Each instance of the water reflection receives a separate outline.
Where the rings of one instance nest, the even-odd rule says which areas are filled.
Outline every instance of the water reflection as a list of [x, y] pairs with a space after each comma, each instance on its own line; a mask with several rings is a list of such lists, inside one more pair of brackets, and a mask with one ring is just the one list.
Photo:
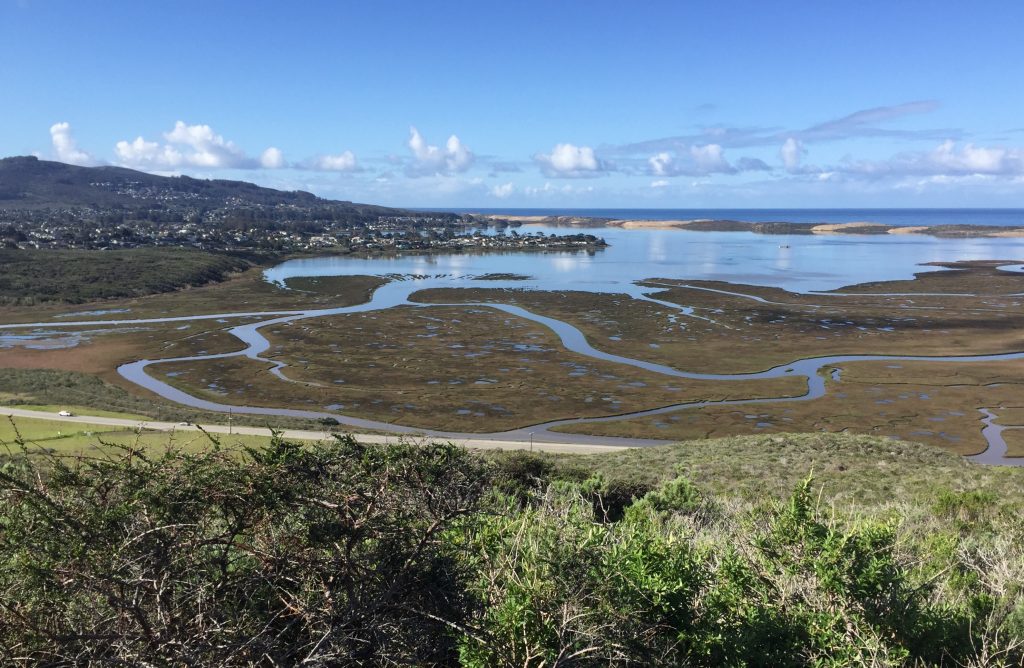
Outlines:
[[[605, 228], [572, 230], [604, 237], [612, 246], [595, 253], [573, 252], [411, 255], [365, 259], [330, 257], [292, 260], [266, 271], [267, 279], [277, 281], [296, 276], [409, 274], [442, 273], [477, 275], [492, 273], [523, 274], [534, 278], [520, 287], [557, 290], [562, 289], [608, 291], [610, 285], [626, 285], [650, 277], [716, 280], [780, 287], [797, 292], [828, 290], [856, 283], [913, 278], [914, 273], [936, 269], [922, 263], [975, 259], [1008, 259], [1024, 257], [1024, 239], [943, 239], [918, 235], [840, 236], [818, 235], [762, 235], [744, 232], [690, 232], [670, 230], [626, 230]], [[531, 228], [546, 232], [566, 232], [555, 228]]]
[[785, 271], [790, 269], [792, 261], [791, 246], [788, 244], [781, 244], [776, 255], [774, 266], [775, 269], [781, 271]]

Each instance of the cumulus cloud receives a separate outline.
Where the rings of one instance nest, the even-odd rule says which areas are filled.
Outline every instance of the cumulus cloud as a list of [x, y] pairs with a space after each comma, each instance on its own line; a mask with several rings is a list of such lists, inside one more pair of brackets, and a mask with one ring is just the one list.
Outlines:
[[833, 169], [855, 176], [873, 178], [892, 176], [925, 176], [948, 177], [979, 176], [1013, 178], [1024, 175], [1024, 148], [999, 146], [979, 146], [972, 143], [960, 144], [952, 140], [946, 140], [930, 151], [901, 153], [887, 160], [877, 161], [858, 161], [848, 162]]
[[[723, 147], [718, 144], [711, 143], [700, 145], [690, 145], [682, 159], [677, 155], [666, 151], [660, 152], [647, 159], [648, 174], [653, 176], [666, 177], [683, 175], [692, 176], [705, 176], [713, 174], [734, 174], [741, 170], [729, 163], [725, 156]], [[758, 170], [762, 161], [744, 158], [744, 164]]]
[[212, 169], [239, 169], [268, 168], [285, 165], [281, 151], [272, 147], [263, 152], [259, 160], [250, 158], [236, 145], [215, 132], [210, 126], [205, 124], [189, 125], [182, 121], [177, 121], [172, 129], [163, 135], [164, 143], [149, 141], [140, 136], [132, 141], [123, 140], [116, 143], [115, 152], [122, 163], [132, 167], [171, 169], [183, 167], [198, 167]]
[[736, 170], [728, 162], [724, 156], [724, 151], [721, 145], [717, 144], [707, 144], [702, 146], [692, 146], [690, 152], [698, 171], [703, 174], [720, 173], [734, 173]]
[[667, 176], [676, 174], [674, 157], [669, 152], [661, 152], [648, 158], [649, 170], [651, 174], [658, 176]]
[[959, 148], [953, 140], [946, 140], [929, 154], [928, 161], [948, 173], [965, 174], [1017, 174], [1024, 171], [1024, 151], [1017, 149], [1010, 149], [1002, 147], [983, 147], [968, 143]]
[[58, 161], [76, 165], [88, 166], [98, 163], [92, 155], [78, 148], [72, 133], [70, 124], [66, 122], [59, 122], [49, 127], [54, 154]]
[[134, 166], [163, 167], [177, 167], [184, 163], [184, 156], [172, 146], [147, 141], [141, 136], [130, 142], [123, 140], [116, 143], [115, 152], [120, 162], [127, 165]]
[[185, 158], [189, 165], [209, 168], [252, 167], [251, 162], [234, 143], [215, 133], [209, 125], [188, 125], [181, 121], [177, 121], [173, 129], [164, 135], [167, 142], [173, 145], [180, 145], [186, 148]]
[[515, 185], [511, 182], [507, 182], [507, 183], [496, 185], [490, 189], [490, 194], [497, 198], [503, 199], [507, 198], [513, 194], [515, 190]]
[[415, 127], [410, 127], [410, 137], [407, 143], [414, 160], [407, 170], [408, 176], [447, 175], [464, 172], [473, 164], [475, 157], [471, 150], [454, 134], [450, 136], [443, 147], [429, 144]]
[[347, 150], [339, 154], [318, 156], [310, 161], [311, 167], [318, 170], [327, 171], [350, 172], [356, 170], [358, 166], [356, 157], [352, 151]]
[[545, 174], [551, 177], [559, 177], [568, 178], [598, 176], [605, 172], [610, 171], [608, 166], [597, 157], [593, 148], [586, 146], [578, 146], [568, 143], [563, 143], [555, 146], [551, 153], [547, 154], [540, 153], [534, 156], [534, 160]]
[[802, 158], [806, 151], [801, 141], [793, 137], [788, 137], [783, 144], [780, 150], [780, 157], [786, 170], [790, 172], [795, 172], [799, 170]]
[[269, 147], [261, 154], [260, 161], [261, 166], [267, 169], [279, 169], [285, 167], [286, 163], [282, 151], [275, 147]]

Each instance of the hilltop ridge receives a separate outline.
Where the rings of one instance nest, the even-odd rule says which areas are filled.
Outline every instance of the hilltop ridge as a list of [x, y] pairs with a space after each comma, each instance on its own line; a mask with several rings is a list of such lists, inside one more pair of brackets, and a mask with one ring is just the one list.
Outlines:
[[251, 205], [255, 206], [334, 207], [365, 215], [392, 215], [406, 211], [388, 207], [325, 199], [304, 191], [285, 191], [259, 186], [251, 182], [220, 179], [198, 179], [187, 176], [162, 176], [116, 166], [86, 167], [39, 159], [33, 156], [16, 156], [0, 159], [0, 210], [64, 207], [136, 207], [140, 205], [169, 205], [177, 203], [206, 207], [239, 206]]

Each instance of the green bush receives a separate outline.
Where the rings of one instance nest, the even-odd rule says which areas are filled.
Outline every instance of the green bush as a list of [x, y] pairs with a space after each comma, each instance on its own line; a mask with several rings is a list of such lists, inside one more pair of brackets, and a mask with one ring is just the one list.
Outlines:
[[64, 460], [35, 453], [9, 458], [0, 470], [0, 652], [9, 663], [53, 665], [361, 665], [516, 666], [1009, 666], [1024, 663], [1024, 521], [1018, 513], [984, 511], [986, 526], [977, 532], [963, 521], [963, 508], [988, 507], [989, 499], [941, 495], [937, 503], [882, 507], [857, 515], [821, 507], [809, 477], [788, 498], [751, 503], [708, 493], [683, 475], [658, 486], [602, 477], [559, 479], [548, 458], [521, 455], [493, 463], [450, 445], [364, 446], [347, 437], [327, 444], [299, 445], [276, 439], [268, 449], [148, 454], [127, 449], [118, 457]]
[[267, 451], [190, 455], [171, 451], [152, 459], [136, 451], [108, 460], [51, 461], [45, 476], [34, 462], [8, 463], [0, 475], [0, 653], [9, 661], [49, 665], [334, 665], [360, 662], [449, 663], [455, 659], [454, 631], [471, 610], [464, 593], [465, 567], [441, 534], [474, 513], [487, 481], [480, 463], [453, 446], [367, 448], [348, 438], [322, 445], [300, 446], [277, 440]]

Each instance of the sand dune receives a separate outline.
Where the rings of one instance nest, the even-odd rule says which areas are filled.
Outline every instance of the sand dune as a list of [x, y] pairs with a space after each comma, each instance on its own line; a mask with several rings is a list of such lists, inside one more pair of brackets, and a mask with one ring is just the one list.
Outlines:
[[608, 224], [621, 227], [625, 229], [675, 229], [682, 228], [694, 222], [704, 222], [706, 221], [686, 220], [616, 220]]
[[854, 222], [831, 224], [824, 224], [816, 225], [810, 229], [813, 234], [842, 232], [846, 230], [870, 227], [886, 227], [878, 223], [866, 221]]

